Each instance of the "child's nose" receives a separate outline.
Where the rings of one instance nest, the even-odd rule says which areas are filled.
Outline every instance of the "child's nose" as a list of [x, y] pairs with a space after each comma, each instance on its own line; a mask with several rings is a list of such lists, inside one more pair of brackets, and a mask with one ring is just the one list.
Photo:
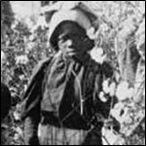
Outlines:
[[73, 42], [71, 39], [68, 39], [66, 42], [67, 47], [68, 46], [72, 46]]

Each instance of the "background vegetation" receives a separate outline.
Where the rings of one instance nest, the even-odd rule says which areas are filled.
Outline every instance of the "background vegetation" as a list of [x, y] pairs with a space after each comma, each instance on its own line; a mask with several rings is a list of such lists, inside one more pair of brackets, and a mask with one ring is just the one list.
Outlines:
[[[111, 109], [110, 114], [110, 118], [105, 121], [105, 126], [103, 129], [103, 137], [104, 145], [145, 145], [145, 1], [87, 1], [86, 3], [98, 17], [96, 24], [95, 24], [98, 28], [93, 37], [96, 41], [96, 50], [94, 58], [99, 58], [97, 50], [101, 48], [106, 53], [109, 60], [113, 66], [116, 73], [114, 77], [115, 79], [105, 81], [103, 84], [105, 93], [109, 93], [118, 98], [118, 102]], [[17, 120], [17, 116], [15, 112], [21, 101], [24, 92], [27, 86], [34, 67], [40, 60], [50, 55], [52, 51], [47, 45], [47, 34], [49, 29], [47, 25], [42, 25], [36, 22], [30, 28], [25, 21], [16, 19], [9, 1], [1, 1], [1, 74], [1, 81], [8, 85], [11, 91], [12, 97], [12, 108], [9, 117], [7, 117], [3, 123], [4, 130], [2, 135], [5, 135], [1, 140], [5, 141], [3, 145], [23, 145], [23, 124]], [[54, 4], [54, 1], [47, 1], [50, 3], [45, 3], [44, 1], [40, 1], [42, 6]], [[134, 52], [133, 56], [127, 54], [132, 51]], [[110, 82], [114, 83], [110, 87]], [[105, 101], [105, 97], [101, 99]], [[115, 93], [111, 93], [112, 90]], [[134, 56], [139, 56], [135, 58]]]

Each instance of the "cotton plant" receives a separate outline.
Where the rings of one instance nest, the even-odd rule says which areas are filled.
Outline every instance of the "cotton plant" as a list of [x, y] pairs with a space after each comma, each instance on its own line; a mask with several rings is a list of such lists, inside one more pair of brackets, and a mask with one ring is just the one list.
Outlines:
[[140, 54], [143, 60], [145, 60], [145, 20], [144, 18], [138, 29], [136, 33], [136, 44], [138, 51]]
[[102, 131], [103, 137], [102, 141], [103, 139], [103, 145], [124, 145], [125, 143], [125, 139], [124, 141], [123, 137], [120, 137], [122, 136], [117, 134], [119, 133], [116, 133], [112, 130], [114, 129], [109, 129], [103, 128]]
[[4, 52], [2, 50], [1, 53], [1, 68], [2, 68], [4, 61], [5, 63], [6, 57], [6, 56]]
[[116, 88], [116, 84], [113, 80], [112, 82], [111, 79], [108, 79], [104, 80], [102, 84], [103, 90], [99, 93], [99, 97], [101, 101], [105, 103], [106, 102], [110, 99], [109, 98], [116, 96], [115, 95]]
[[17, 64], [22, 64], [26, 65], [29, 61], [28, 57], [25, 55], [19, 55], [21, 56], [16, 56], [15, 61], [16, 59], [16, 64], [19, 65]]

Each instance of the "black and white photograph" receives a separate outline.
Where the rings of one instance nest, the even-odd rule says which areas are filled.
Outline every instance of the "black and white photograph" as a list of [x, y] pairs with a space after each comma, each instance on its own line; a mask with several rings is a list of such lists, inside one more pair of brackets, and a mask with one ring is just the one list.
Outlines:
[[1, 1], [1, 145], [146, 145], [146, 48], [146, 44], [145, 40], [146, 36], [146, 1]]

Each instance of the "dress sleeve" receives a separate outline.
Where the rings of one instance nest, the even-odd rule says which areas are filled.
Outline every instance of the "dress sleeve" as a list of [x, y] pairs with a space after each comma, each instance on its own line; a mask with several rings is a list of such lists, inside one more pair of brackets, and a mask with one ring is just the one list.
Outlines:
[[36, 107], [40, 108], [40, 103], [42, 99], [42, 89], [43, 81], [45, 73], [45, 71], [49, 64], [51, 60], [52, 59], [48, 59], [44, 61], [43, 61], [37, 65], [35, 72], [33, 75], [29, 85], [23, 97], [23, 100], [20, 107], [21, 109], [20, 108], [21, 116], [22, 120], [26, 118], [31, 113], [36, 109]]

